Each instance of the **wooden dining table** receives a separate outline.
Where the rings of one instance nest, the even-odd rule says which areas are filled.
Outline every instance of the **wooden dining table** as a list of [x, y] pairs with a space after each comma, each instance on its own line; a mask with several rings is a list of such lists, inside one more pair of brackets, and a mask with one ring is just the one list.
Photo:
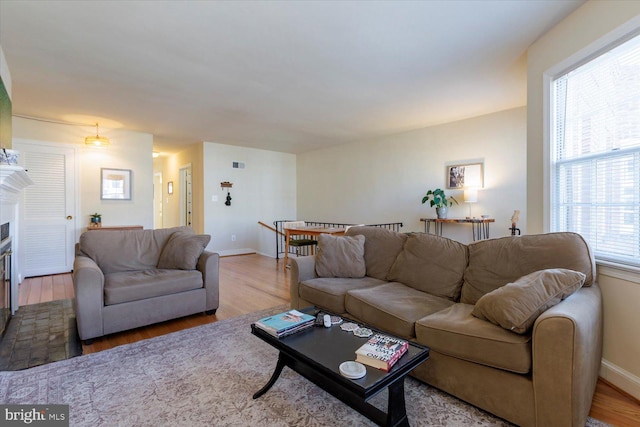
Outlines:
[[285, 228], [285, 250], [284, 263], [285, 269], [288, 265], [289, 245], [291, 237], [295, 235], [300, 235], [316, 237], [322, 234], [339, 235], [343, 235], [347, 229], [343, 227], [295, 227], [293, 228]]

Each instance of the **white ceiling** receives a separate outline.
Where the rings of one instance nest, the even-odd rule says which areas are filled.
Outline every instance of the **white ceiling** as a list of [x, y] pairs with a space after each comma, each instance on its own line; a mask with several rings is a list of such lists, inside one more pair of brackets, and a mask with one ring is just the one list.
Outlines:
[[400, 132], [526, 105], [526, 50], [534, 41], [580, 5], [584, 1], [472, 0], [407, 2], [327, 1], [238, 2], [190, 1], [0, 1], [0, 42], [12, 74], [14, 114], [64, 121], [96, 122], [154, 134], [156, 150], [175, 151], [178, 146], [206, 141], [298, 153], [352, 141]]

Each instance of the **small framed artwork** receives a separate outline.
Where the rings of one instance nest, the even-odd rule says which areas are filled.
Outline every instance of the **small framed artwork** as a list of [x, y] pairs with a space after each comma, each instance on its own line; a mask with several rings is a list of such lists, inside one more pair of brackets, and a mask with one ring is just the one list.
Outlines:
[[115, 169], [101, 168], [101, 200], [131, 200], [131, 189], [132, 171], [129, 169]]
[[461, 189], [465, 187], [476, 187], [481, 188], [484, 186], [483, 169], [483, 163], [470, 163], [472, 164], [449, 165], [446, 170], [447, 189]]
[[171, 181], [170, 180], [167, 184], [167, 193], [171, 195], [172, 193], [173, 195], [173, 182]]

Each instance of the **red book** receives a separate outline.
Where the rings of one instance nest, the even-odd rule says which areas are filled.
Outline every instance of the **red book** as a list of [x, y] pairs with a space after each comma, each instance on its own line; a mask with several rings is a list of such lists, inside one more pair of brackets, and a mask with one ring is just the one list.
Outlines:
[[380, 334], [375, 334], [362, 346], [356, 350], [356, 361], [388, 372], [392, 367], [408, 349], [408, 342], [401, 339]]

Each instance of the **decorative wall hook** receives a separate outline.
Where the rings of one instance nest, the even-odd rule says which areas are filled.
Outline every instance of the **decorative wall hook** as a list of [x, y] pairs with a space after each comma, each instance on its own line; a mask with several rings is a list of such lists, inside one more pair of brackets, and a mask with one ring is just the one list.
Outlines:
[[227, 206], [231, 206], [231, 202], [232, 198], [231, 198], [229, 189], [232, 188], [233, 183], [226, 181], [222, 182], [221, 183], [221, 188], [223, 191], [226, 187], [227, 191], [227, 194], [225, 204]]

